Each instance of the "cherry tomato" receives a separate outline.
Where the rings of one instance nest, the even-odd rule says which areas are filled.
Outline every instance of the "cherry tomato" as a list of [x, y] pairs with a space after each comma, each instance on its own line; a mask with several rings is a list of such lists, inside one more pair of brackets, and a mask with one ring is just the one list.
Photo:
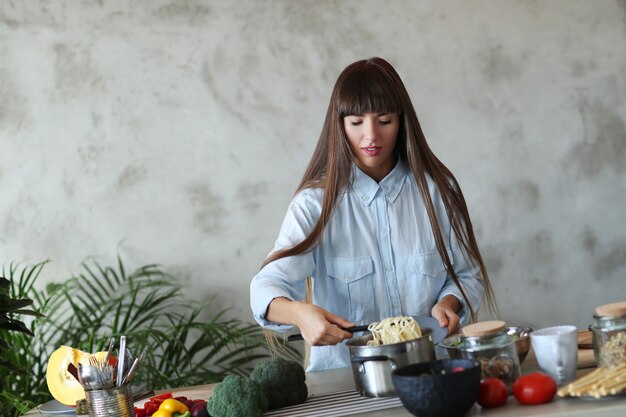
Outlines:
[[557, 386], [554, 380], [547, 374], [540, 372], [535, 372], [519, 377], [515, 382], [513, 386], [513, 393], [515, 397], [520, 403], [530, 405], [547, 403], [553, 399], [557, 390]]
[[453, 369], [451, 370], [453, 373], [460, 372], [464, 371], [466, 369], [460, 366], [456, 366], [458, 367], [451, 368]]
[[481, 381], [480, 385], [479, 396], [477, 401], [480, 406], [484, 408], [492, 408], [502, 406], [507, 402], [508, 396], [507, 388], [504, 382], [497, 378], [488, 378]]

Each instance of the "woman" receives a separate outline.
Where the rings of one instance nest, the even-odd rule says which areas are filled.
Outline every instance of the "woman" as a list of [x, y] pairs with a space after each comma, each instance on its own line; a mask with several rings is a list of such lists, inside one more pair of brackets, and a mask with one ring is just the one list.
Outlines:
[[[251, 306], [256, 320], [267, 329], [283, 331], [297, 325], [306, 342], [312, 346], [309, 371], [349, 366], [349, 352], [343, 341], [352, 337], [343, 328], [403, 315], [432, 315], [450, 333], [458, 331], [460, 324], [474, 319], [484, 293], [490, 306], [495, 310], [495, 302], [487, 273], [478, 248], [463, 195], [454, 176], [434, 155], [426, 142], [408, 94], [399, 76], [391, 65], [380, 57], [351, 63], [340, 75], [333, 89], [322, 131], [312, 158], [288, 210], [275, 246], [251, 284]], [[303, 302], [307, 289], [307, 276], [312, 278], [312, 303]]]

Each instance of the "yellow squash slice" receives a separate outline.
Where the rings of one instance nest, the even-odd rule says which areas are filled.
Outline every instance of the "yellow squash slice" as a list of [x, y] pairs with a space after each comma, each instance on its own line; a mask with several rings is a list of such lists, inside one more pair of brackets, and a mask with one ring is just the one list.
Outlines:
[[[48, 362], [46, 374], [46, 378], [49, 391], [56, 400], [63, 404], [70, 406], [75, 406], [77, 401], [85, 398], [84, 390], [79, 382], [68, 372], [68, 365], [71, 363], [78, 368], [78, 364], [89, 365], [88, 358], [92, 354], [67, 346], [61, 346], [52, 353]], [[93, 355], [102, 360], [106, 357], [107, 352], [98, 352]]]

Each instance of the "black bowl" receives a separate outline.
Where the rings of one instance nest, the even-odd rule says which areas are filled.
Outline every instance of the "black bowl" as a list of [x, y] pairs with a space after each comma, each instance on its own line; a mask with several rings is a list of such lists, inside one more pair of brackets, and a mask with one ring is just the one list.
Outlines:
[[[403, 404], [414, 416], [423, 417], [459, 417], [468, 412], [478, 397], [481, 377], [481, 370], [478, 362], [470, 359], [447, 359], [420, 363], [398, 368], [392, 372], [392, 380], [396, 390]], [[464, 368], [460, 372], [458, 368]]]

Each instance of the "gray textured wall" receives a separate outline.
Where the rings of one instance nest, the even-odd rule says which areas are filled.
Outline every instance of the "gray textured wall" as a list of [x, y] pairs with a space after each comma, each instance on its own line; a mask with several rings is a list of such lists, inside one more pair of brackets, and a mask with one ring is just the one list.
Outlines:
[[626, 228], [623, 223], [626, 204], [626, 1], [340, 1], [91, 1], [1, 1], [0, 10], [0, 262], [54, 260], [45, 273], [48, 280], [71, 275], [87, 255], [108, 262], [119, 252], [130, 265], [159, 262], [188, 282], [199, 298], [220, 293], [220, 305], [234, 305], [241, 316], [248, 318], [248, 284], [274, 240], [287, 205], [313, 149], [332, 85], [341, 69], [356, 59], [377, 55], [390, 59], [405, 81], [433, 149], [460, 179], [505, 320], [539, 326], [560, 323], [587, 325], [597, 304], [626, 299]]

